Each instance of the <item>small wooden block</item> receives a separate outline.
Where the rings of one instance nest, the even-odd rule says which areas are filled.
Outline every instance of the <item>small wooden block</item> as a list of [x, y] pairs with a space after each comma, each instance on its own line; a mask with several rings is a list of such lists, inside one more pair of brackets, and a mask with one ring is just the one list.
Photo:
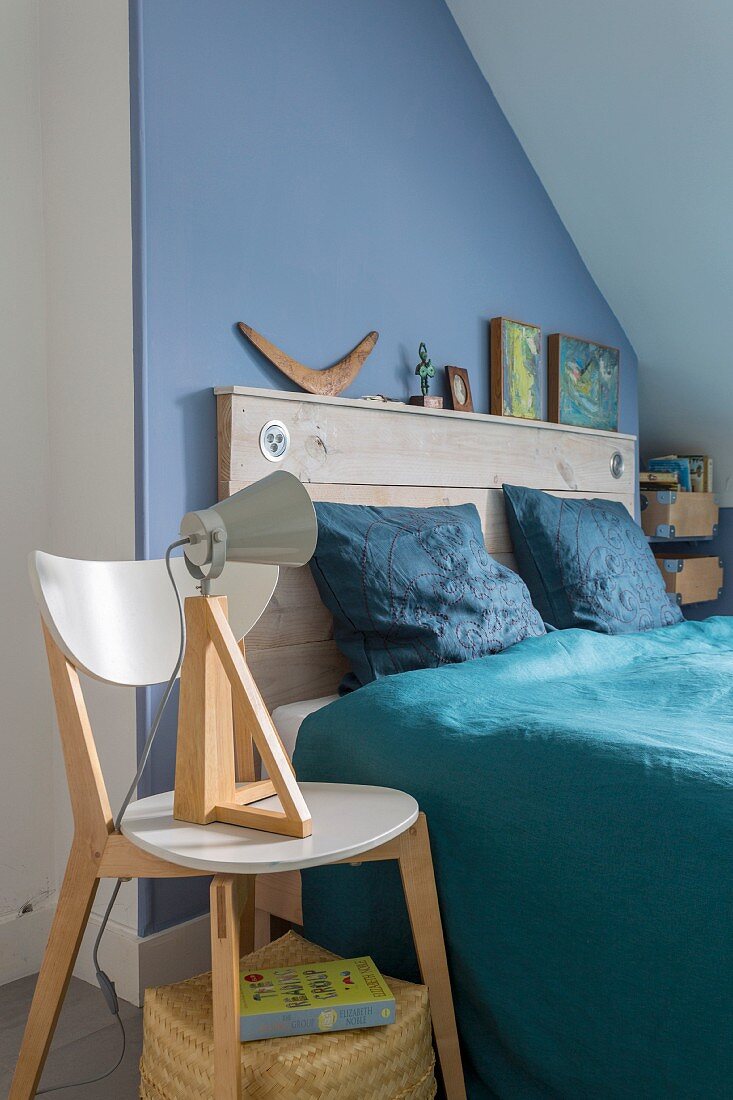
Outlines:
[[416, 396], [410, 397], [409, 402], [412, 405], [427, 408], [443, 409], [443, 398], [441, 397], [428, 395], [429, 396]]

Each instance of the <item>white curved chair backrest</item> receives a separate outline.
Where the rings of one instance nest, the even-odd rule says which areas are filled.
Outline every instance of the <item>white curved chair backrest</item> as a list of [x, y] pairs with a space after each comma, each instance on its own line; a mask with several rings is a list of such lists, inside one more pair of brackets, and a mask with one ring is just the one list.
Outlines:
[[[123, 561], [89, 561], [64, 558], [37, 551], [29, 556], [30, 579], [43, 620], [57, 645], [74, 666], [97, 679], [116, 684], [142, 686], [165, 682], [173, 671], [181, 642], [177, 603], [163, 560]], [[236, 638], [242, 638], [251, 630], [269, 603], [278, 579], [278, 566], [230, 563], [212, 590], [228, 596], [229, 620]], [[197, 595], [196, 582], [190, 575], [181, 556], [170, 562], [182, 596]]]

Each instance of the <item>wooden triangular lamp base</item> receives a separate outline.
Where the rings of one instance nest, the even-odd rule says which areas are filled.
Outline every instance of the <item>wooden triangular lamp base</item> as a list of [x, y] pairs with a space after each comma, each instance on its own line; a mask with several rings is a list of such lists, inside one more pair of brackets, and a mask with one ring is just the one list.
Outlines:
[[[300, 838], [311, 835], [311, 819], [289, 759], [246, 662], [243, 644], [238, 644], [228, 622], [226, 596], [189, 596], [185, 602], [187, 645], [181, 675], [173, 818], [203, 825], [217, 821]], [[253, 744], [257, 747], [270, 779], [255, 780]], [[258, 807], [253, 804], [276, 794], [283, 808], [282, 812]], [[238, 737], [238, 767], [240, 783], [236, 782], [234, 730], [236, 724]]]

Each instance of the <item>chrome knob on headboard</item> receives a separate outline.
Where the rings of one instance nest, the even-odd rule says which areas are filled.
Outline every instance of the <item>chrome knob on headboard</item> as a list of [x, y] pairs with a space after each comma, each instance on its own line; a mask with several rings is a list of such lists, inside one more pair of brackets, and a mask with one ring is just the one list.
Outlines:
[[619, 479], [623, 476], [625, 468], [625, 463], [623, 455], [619, 451], [615, 451], [612, 456], [610, 462], [610, 468], [612, 476], [616, 479]]

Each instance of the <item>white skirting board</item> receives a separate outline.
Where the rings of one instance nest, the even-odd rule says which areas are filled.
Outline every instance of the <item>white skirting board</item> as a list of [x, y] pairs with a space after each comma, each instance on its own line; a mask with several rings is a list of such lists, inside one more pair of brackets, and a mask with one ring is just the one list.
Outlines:
[[15, 915], [5, 918], [0, 923], [0, 986], [36, 972], [39, 968], [47, 940], [55, 907], [55, 900], [46, 900], [35, 905], [32, 911], [21, 916]]
[[[99, 959], [102, 968], [115, 983], [118, 996], [135, 1005], [142, 1006], [145, 988], [173, 983], [209, 970], [211, 965], [210, 944], [210, 923], [208, 913], [145, 938], [133, 934], [127, 927], [109, 922], [100, 948]], [[82, 944], [74, 971], [74, 975], [96, 986], [95, 972], [92, 960], [92, 947], [99, 929], [100, 917], [92, 913]]]
[[[208, 913], [146, 938], [139, 937], [123, 925], [110, 921], [100, 948], [100, 964], [115, 983], [118, 995], [134, 1005], [142, 1005], [145, 988], [173, 983], [210, 969], [210, 925]], [[0, 922], [0, 986], [37, 972], [41, 963], [55, 909], [55, 898], [35, 907], [32, 912]], [[100, 925], [100, 916], [93, 912], [86, 930], [74, 971], [76, 977], [96, 985], [95, 971], [92, 960], [92, 949]]]

